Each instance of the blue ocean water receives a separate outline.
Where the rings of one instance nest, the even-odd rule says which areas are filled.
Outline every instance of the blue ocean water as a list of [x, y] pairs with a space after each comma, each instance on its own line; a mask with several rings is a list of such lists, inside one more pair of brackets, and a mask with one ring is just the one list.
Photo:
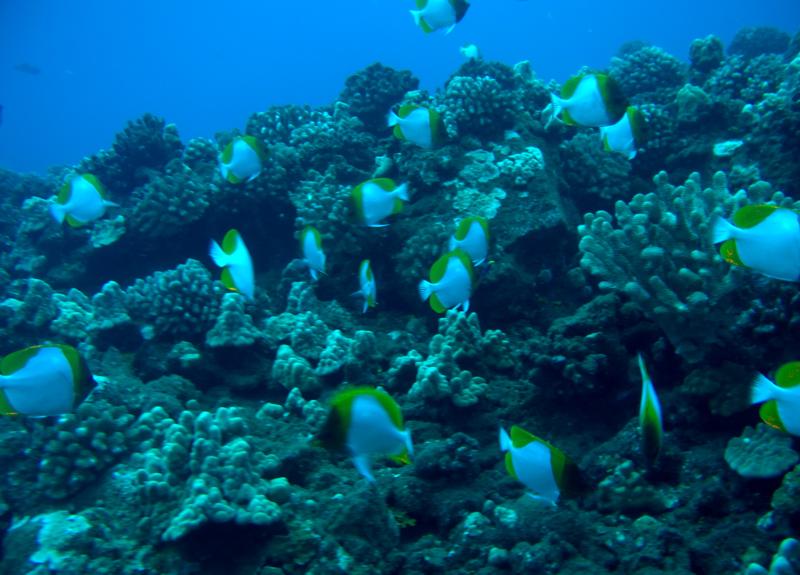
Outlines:
[[723, 4], [685, 0], [646, 2], [623, 0], [610, 3], [586, 1], [560, 2], [505, 0], [476, 0], [464, 21], [450, 34], [420, 35], [408, 12], [414, 2], [394, 0], [283, 2], [242, 0], [227, 4], [180, 1], [109, 2], [102, 0], [59, 2], [54, 0], [10, 1], [0, 2], [0, 104], [4, 109], [0, 134], [0, 167], [21, 171], [41, 171], [54, 164], [74, 164], [83, 157], [109, 145], [126, 122], [150, 111], [177, 125], [183, 137], [211, 136], [218, 131], [242, 128], [249, 114], [275, 104], [328, 104], [335, 100], [347, 76], [375, 61], [413, 72], [427, 89], [436, 90], [463, 61], [458, 48], [465, 43], [476, 43], [486, 58], [511, 64], [529, 59], [539, 78], [564, 80], [584, 65], [603, 69], [624, 41], [645, 40], [685, 60], [690, 40], [714, 33], [727, 44], [742, 26], [772, 25], [793, 33], [800, 24], [800, 4], [796, 0], [730, 1]]

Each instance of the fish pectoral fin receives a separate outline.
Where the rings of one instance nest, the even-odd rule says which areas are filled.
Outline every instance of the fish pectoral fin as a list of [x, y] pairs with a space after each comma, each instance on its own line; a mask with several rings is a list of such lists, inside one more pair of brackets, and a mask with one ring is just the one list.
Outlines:
[[374, 477], [371, 472], [370, 464], [368, 456], [363, 455], [353, 456], [353, 461], [354, 465], [359, 473], [368, 481], [372, 483], [375, 481]]
[[557, 503], [552, 500], [532, 492], [528, 492], [527, 495], [532, 499], [537, 502], [544, 503], [552, 507], [557, 507]]

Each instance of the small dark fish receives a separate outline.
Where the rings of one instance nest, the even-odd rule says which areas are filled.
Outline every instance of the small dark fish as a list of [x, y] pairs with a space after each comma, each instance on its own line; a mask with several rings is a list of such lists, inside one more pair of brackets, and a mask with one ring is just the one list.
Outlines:
[[484, 279], [489, 273], [491, 269], [495, 262], [493, 260], [485, 261], [485, 264], [481, 267], [478, 278], [478, 282]]
[[14, 70], [18, 72], [27, 74], [32, 75], [39, 75], [42, 70], [38, 67], [29, 63], [25, 62], [14, 65]]

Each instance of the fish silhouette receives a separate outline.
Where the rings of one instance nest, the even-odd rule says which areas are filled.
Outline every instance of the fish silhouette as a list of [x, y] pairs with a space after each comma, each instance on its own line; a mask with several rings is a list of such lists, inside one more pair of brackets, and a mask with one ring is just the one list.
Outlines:
[[25, 62], [14, 65], [14, 71], [31, 75], [39, 75], [42, 70], [38, 67], [32, 64]]

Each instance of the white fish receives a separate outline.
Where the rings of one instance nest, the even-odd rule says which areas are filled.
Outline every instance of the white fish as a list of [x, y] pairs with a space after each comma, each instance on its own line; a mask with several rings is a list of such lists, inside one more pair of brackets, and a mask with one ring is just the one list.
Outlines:
[[448, 35], [454, 29], [456, 24], [462, 20], [470, 6], [465, 0], [417, 0], [417, 10], [410, 11], [416, 25], [422, 29], [425, 33], [430, 33], [434, 31], [444, 29]]
[[642, 114], [635, 107], [628, 107], [625, 113], [619, 121], [612, 125], [599, 127], [600, 135], [605, 150], [618, 152], [624, 154], [630, 161], [636, 156], [638, 147], [640, 147], [643, 140], [644, 118]]
[[360, 289], [351, 295], [363, 298], [363, 304], [362, 313], [366, 313], [368, 309], [377, 305], [376, 297], [377, 293], [376, 283], [372, 269], [371, 264], [369, 260], [363, 260], [360, 265], [358, 273]]
[[776, 373], [774, 383], [762, 374], [757, 374], [753, 382], [751, 394], [751, 404], [764, 403], [760, 409], [760, 415], [763, 421], [773, 427], [796, 436], [800, 436], [800, 362], [794, 361], [781, 366]]
[[410, 200], [406, 184], [396, 185], [394, 181], [388, 178], [369, 179], [355, 187], [351, 193], [354, 206], [359, 221], [370, 227], [382, 227], [388, 225], [381, 222], [388, 216], [399, 213], [403, 208], [404, 202]]
[[617, 122], [623, 115], [627, 109], [627, 105], [618, 84], [605, 74], [582, 74], [569, 79], [563, 86], [561, 95], [551, 94], [551, 109], [553, 117], [562, 116], [562, 120], [567, 124], [594, 127], [608, 126]]
[[481, 265], [485, 260], [488, 254], [489, 240], [489, 233], [488, 222], [485, 217], [477, 216], [473, 216], [462, 219], [459, 224], [454, 235], [450, 238], [449, 247], [451, 251], [457, 248], [463, 249], [470, 257], [475, 266]]
[[723, 242], [720, 251], [721, 256], [729, 263], [751, 269], [772, 278], [795, 282], [800, 280], [800, 222], [798, 213], [792, 210], [772, 205], [753, 205], [740, 208], [734, 215], [732, 223], [720, 217], [716, 217], [711, 223], [713, 243]]
[[65, 219], [70, 226], [77, 227], [84, 225], [103, 216], [107, 207], [118, 207], [118, 204], [106, 200], [106, 194], [103, 186], [94, 175], [86, 173], [72, 177], [63, 185], [55, 201], [50, 206], [51, 214], [57, 222], [62, 223]]
[[402, 412], [396, 402], [383, 390], [365, 387], [359, 387], [338, 392], [331, 401], [331, 410], [318, 439], [323, 446], [334, 449], [346, 448], [360, 474], [371, 482], [375, 482], [370, 467], [370, 456], [386, 455], [402, 463], [408, 463], [413, 455], [413, 446], [410, 431], [404, 428]]
[[226, 233], [221, 246], [212, 240], [210, 246], [210, 255], [217, 266], [223, 268], [221, 278], [222, 283], [230, 290], [241, 292], [247, 300], [253, 301], [255, 285], [252, 259], [243, 239], [237, 230], [231, 229]]
[[85, 363], [74, 348], [66, 345], [50, 344], [30, 347], [10, 354], [3, 359], [0, 365], [0, 415], [23, 415], [33, 417], [55, 416], [71, 412], [94, 389], [95, 383]]
[[220, 172], [225, 179], [234, 184], [255, 179], [261, 173], [266, 155], [260, 142], [254, 136], [246, 135], [236, 138], [227, 145], [219, 157]]
[[324, 273], [325, 268], [326, 256], [322, 249], [321, 235], [317, 229], [309, 225], [304, 228], [300, 235], [301, 250], [304, 256], [303, 260], [309, 268], [310, 273], [313, 280], [317, 280], [319, 273]]
[[441, 256], [432, 266], [429, 275], [430, 281], [422, 280], [417, 288], [423, 301], [430, 299], [431, 308], [438, 313], [442, 313], [448, 309], [455, 307], [460, 307], [466, 312], [469, 308], [469, 301], [475, 281], [470, 257], [462, 250], [458, 248]]
[[393, 128], [394, 136], [399, 139], [406, 140], [426, 149], [431, 149], [443, 139], [443, 127], [440, 115], [435, 110], [411, 104], [400, 106], [397, 114], [390, 110], [387, 120], [388, 126]]
[[500, 450], [505, 453], [505, 466], [508, 473], [527, 487], [530, 491], [530, 495], [535, 499], [544, 501], [555, 506], [562, 494], [573, 495], [579, 493], [582, 483], [578, 468], [562, 451], [517, 426], [512, 426], [510, 435], [501, 427], [499, 433]]

